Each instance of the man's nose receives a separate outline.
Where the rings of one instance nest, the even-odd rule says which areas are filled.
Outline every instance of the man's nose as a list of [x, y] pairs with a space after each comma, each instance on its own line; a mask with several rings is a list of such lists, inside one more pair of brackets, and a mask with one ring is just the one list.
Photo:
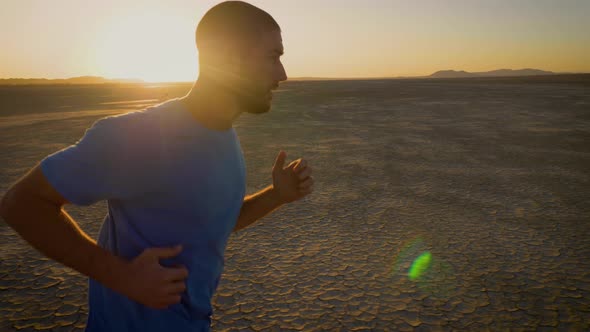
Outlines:
[[287, 77], [286, 72], [283, 65], [281, 63], [279, 74], [279, 76], [277, 80], [280, 82], [288, 80], [287, 79]]

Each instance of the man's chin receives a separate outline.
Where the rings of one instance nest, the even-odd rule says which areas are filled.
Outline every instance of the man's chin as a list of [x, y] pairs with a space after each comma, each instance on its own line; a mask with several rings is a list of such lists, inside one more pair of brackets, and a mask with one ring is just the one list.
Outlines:
[[266, 113], [270, 111], [271, 107], [270, 100], [269, 102], [263, 103], [258, 103], [254, 105], [250, 105], [250, 107], [247, 107], [246, 111], [247, 113], [256, 114], [261, 114]]
[[262, 114], [266, 113], [270, 111], [270, 107], [266, 107], [268, 108], [261, 108], [251, 109], [247, 110], [247, 113], [254, 114]]

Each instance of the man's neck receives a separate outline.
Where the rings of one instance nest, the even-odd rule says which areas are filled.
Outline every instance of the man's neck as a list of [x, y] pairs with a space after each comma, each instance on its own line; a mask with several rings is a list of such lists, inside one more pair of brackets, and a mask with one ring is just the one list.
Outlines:
[[222, 131], [231, 129], [234, 121], [241, 113], [235, 99], [225, 91], [203, 81], [196, 81], [190, 92], [185, 96], [180, 99], [184, 104], [197, 122], [205, 127], [213, 130]]

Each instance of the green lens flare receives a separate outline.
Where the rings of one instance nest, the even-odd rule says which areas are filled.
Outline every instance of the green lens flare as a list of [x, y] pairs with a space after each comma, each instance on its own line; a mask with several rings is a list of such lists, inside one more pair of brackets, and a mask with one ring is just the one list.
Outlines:
[[409, 270], [408, 275], [409, 279], [413, 281], [417, 279], [429, 268], [431, 261], [432, 257], [431, 253], [427, 251], [423, 253], [414, 260]]
[[418, 237], [407, 239], [403, 244], [399, 246], [399, 249], [394, 257], [391, 272], [392, 276], [396, 275], [402, 277], [407, 278], [408, 270], [419, 255], [430, 250], [424, 240], [420, 236], [416, 236]]

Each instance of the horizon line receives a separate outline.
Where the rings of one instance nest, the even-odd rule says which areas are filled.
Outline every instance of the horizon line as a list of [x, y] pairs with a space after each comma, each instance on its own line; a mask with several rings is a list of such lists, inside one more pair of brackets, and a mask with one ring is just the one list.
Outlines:
[[[555, 72], [544, 70], [531, 68], [513, 69], [502, 68], [487, 71], [469, 72], [462, 70], [448, 69], [440, 70], [428, 75], [404, 76], [299, 76], [287, 79], [287, 81], [306, 80], [366, 80], [389, 79], [402, 79], [425, 78], [438, 78], [431, 76], [439, 72], [464, 72], [473, 74], [491, 72], [505, 70], [515, 71], [528, 70], [533, 70], [546, 71], [547, 75], [590, 74], [590, 72]], [[146, 84], [169, 83], [193, 83], [197, 80], [161, 81], [152, 81], [136, 78], [111, 78], [102, 76], [88, 75], [77, 76], [65, 78], [22, 77], [16, 77], [0, 78], [0, 81], [15, 80], [33, 80], [56, 81], [65, 81], [85, 78], [108, 81], [102, 83], [129, 83]], [[442, 78], [485, 78], [484, 75], [479, 77], [439, 77]], [[543, 74], [538, 75], [517, 75], [511, 77], [526, 76], [543, 76]], [[89, 84], [102, 84], [100, 83], [86, 83]]]

